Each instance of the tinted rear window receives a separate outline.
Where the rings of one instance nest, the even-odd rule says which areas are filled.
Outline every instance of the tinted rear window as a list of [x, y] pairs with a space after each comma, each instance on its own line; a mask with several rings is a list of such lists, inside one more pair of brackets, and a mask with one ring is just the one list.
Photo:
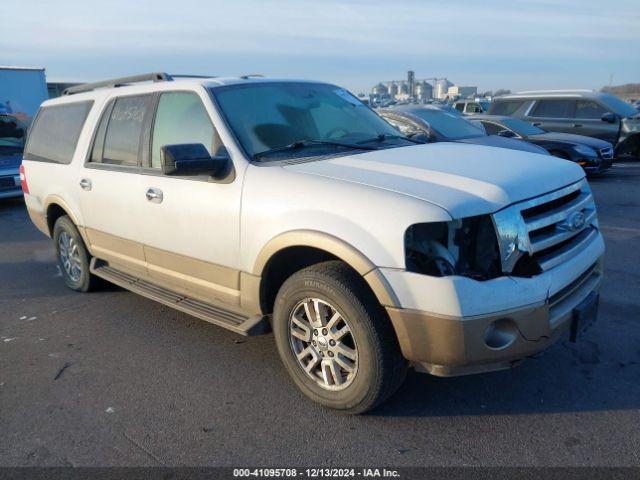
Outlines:
[[93, 101], [88, 101], [45, 107], [41, 108], [32, 127], [25, 152], [25, 157], [29, 160], [35, 160], [66, 164], [70, 163], [76, 148], [77, 142], [89, 111], [92, 105]]
[[121, 165], [137, 165], [144, 121], [152, 99], [150, 95], [122, 97], [117, 99], [110, 115], [106, 132], [102, 162]]
[[525, 102], [525, 100], [498, 100], [489, 105], [488, 109], [490, 114], [495, 115], [511, 115], [517, 111]]

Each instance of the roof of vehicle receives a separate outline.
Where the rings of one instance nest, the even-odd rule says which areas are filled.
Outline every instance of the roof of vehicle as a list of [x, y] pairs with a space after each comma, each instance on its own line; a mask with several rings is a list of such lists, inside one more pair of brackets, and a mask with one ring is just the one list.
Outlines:
[[282, 82], [293, 83], [324, 83], [319, 81], [277, 78], [265, 78], [257, 74], [244, 75], [236, 77], [224, 77], [189, 75], [171, 75], [161, 72], [118, 78], [92, 83], [82, 84], [71, 87], [61, 96], [44, 102], [45, 105], [50, 105], [75, 101], [90, 100], [105, 96], [111, 96], [115, 91], [119, 94], [136, 93], [146, 93], [164, 90], [174, 90], [181, 87], [187, 87], [202, 86], [206, 88], [213, 88], [231, 85], [255, 83], [253, 84]]
[[441, 104], [401, 104], [397, 105], [394, 105], [380, 109], [379, 110], [393, 113], [394, 112], [403, 112], [410, 113], [417, 110], [429, 110], [448, 111], [452, 108], [450, 106]]
[[468, 118], [471, 120], [491, 120], [500, 122], [506, 120], [514, 120], [514, 117], [506, 115], [500, 115], [480, 114], [476, 114], [471, 117]]
[[496, 101], [511, 99], [533, 99], [538, 98], [561, 97], [565, 98], [569, 97], [584, 98], [596, 98], [603, 93], [592, 90], [583, 90], [577, 89], [575, 90], [547, 90], [525, 91], [519, 92], [512, 94], [501, 95], [493, 100]]

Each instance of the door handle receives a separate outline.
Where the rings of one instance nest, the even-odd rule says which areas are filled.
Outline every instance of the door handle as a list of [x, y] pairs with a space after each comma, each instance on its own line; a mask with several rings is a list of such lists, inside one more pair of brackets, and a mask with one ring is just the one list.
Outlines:
[[80, 187], [84, 190], [89, 191], [92, 189], [92, 184], [90, 179], [86, 178], [82, 178], [79, 183]]
[[581, 124], [572, 124], [572, 127], [574, 127], [578, 128], [584, 126]]
[[161, 203], [163, 200], [163, 193], [160, 189], [154, 188], [149, 188], [146, 192], [146, 197], [148, 201], [155, 203]]
[[538, 127], [542, 125], [542, 123], [540, 122], [535, 122], [531, 125]]

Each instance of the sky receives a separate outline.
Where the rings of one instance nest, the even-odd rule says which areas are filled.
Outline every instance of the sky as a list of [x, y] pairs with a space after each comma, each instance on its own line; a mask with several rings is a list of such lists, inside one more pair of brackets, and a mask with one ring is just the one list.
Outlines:
[[505, 88], [513, 90], [567, 88], [598, 88], [609, 83], [613, 74], [613, 84], [640, 82], [640, 0], [620, 0], [605, 2], [598, 0], [384, 0], [209, 0], [205, 1], [189, 0], [20, 0], [13, 15], [3, 6], [0, 33], [0, 65], [34, 66], [45, 67], [48, 81], [88, 81], [152, 71], [229, 76], [258, 73], [273, 77], [314, 79], [340, 84], [356, 93], [369, 91], [376, 82], [404, 78], [408, 69], [414, 70], [417, 78], [446, 77], [457, 85], [477, 85], [481, 91]]

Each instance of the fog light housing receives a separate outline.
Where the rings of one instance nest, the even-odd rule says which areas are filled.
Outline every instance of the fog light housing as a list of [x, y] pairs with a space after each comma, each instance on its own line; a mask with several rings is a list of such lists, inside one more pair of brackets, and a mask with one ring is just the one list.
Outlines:
[[484, 340], [487, 347], [493, 350], [501, 350], [506, 348], [513, 344], [519, 334], [518, 328], [513, 320], [509, 319], [499, 319], [490, 324], [485, 331]]

